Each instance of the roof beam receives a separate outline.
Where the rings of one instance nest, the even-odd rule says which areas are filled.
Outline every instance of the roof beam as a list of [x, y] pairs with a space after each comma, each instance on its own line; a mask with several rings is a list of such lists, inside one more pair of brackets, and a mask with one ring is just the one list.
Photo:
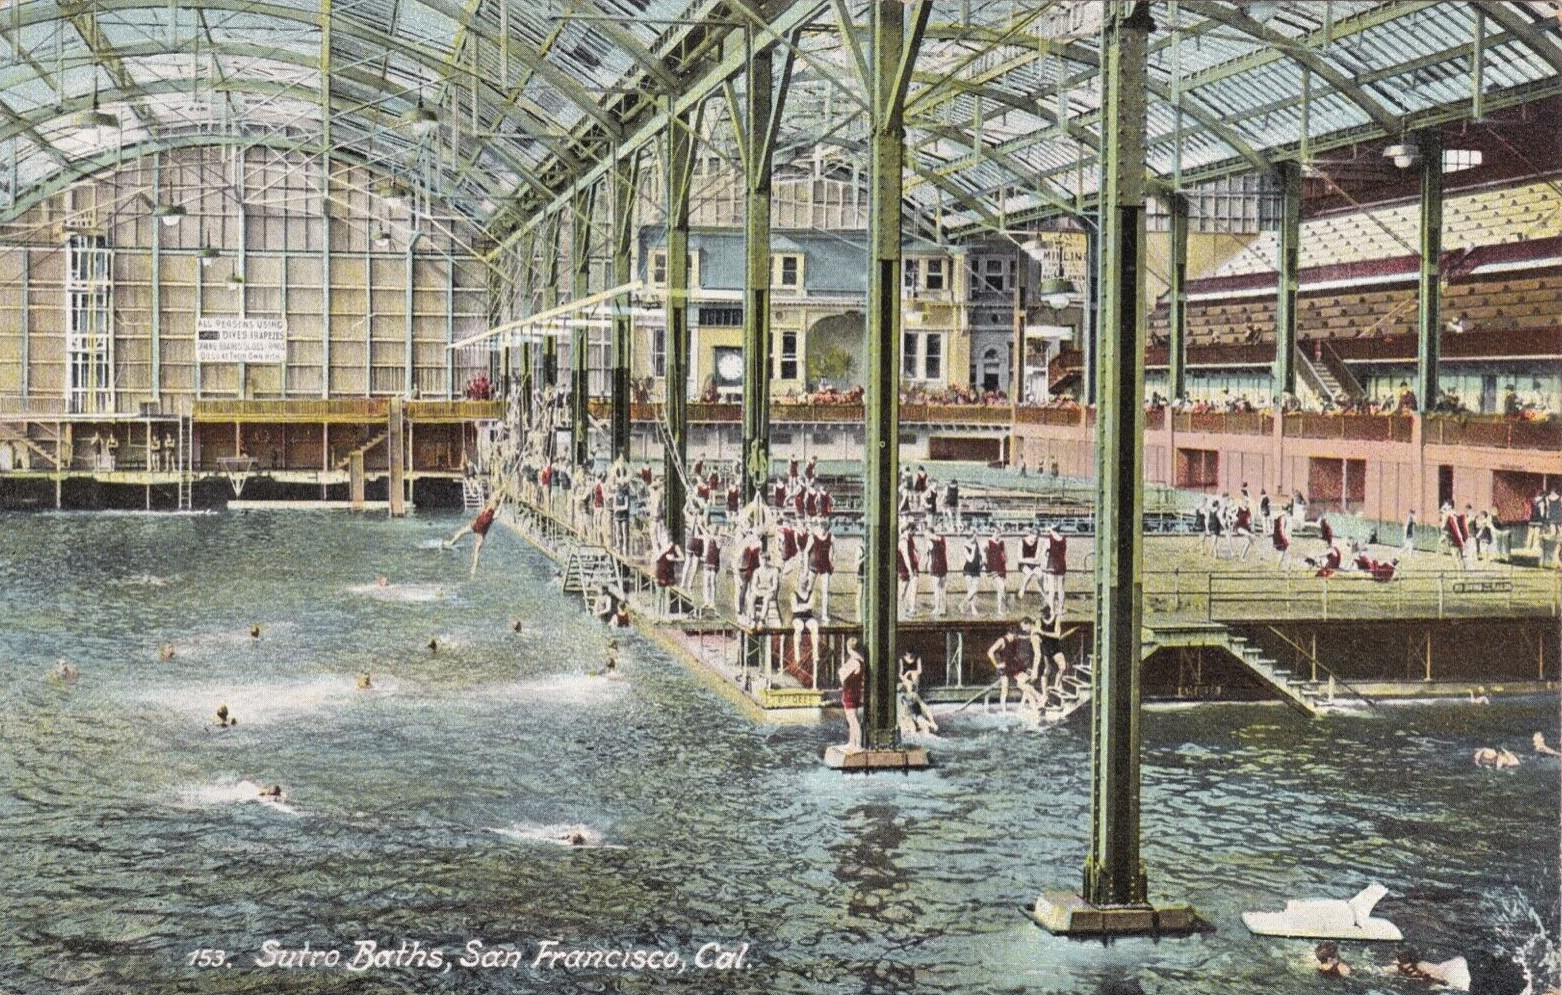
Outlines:
[[1550, 41], [1537, 25], [1526, 17], [1514, 12], [1510, 4], [1491, 0], [1480, 0], [1477, 5], [1484, 14], [1507, 32], [1517, 37], [1537, 56], [1549, 64], [1555, 72], [1562, 74], [1562, 50]]
[[[610, 39], [635, 61], [646, 75], [655, 79], [663, 93], [675, 93], [680, 85], [680, 80], [667, 67], [663, 61], [648, 49], [629, 31], [613, 21], [595, 16], [589, 23], [590, 29], [599, 32]], [[584, 0], [561, 0], [565, 7], [578, 13], [597, 15], [601, 12]]]

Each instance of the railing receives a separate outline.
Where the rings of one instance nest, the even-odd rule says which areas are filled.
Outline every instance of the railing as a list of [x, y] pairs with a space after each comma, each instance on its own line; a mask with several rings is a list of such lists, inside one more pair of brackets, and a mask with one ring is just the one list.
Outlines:
[[1181, 432], [1199, 432], [1223, 434], [1267, 435], [1273, 432], [1273, 416], [1263, 412], [1176, 412], [1173, 419], [1174, 430]]
[[1562, 419], [1553, 417], [1543, 421], [1531, 421], [1499, 415], [1447, 415], [1429, 414], [1423, 419], [1423, 440], [1425, 444], [1562, 451]]
[[[1010, 425], [1011, 408], [1007, 404], [965, 405], [903, 402], [900, 406], [900, 418], [903, 423], [930, 424], [977, 424]], [[865, 406], [859, 403], [819, 404], [787, 403], [772, 403], [770, 414], [772, 424], [825, 423], [862, 423], [865, 418]], [[736, 424], [742, 421], [742, 404], [689, 402], [686, 415], [691, 423], [717, 423]], [[662, 419], [663, 405], [655, 403], [636, 403], [631, 405], [631, 421], [636, 422], [653, 422]], [[606, 418], [610, 413], [610, 405], [594, 401], [591, 409], [595, 417]], [[1077, 424], [1079, 414], [1075, 410], [1071, 424]]]
[[65, 399], [60, 397], [24, 397], [17, 395], [0, 395], [0, 415], [44, 416], [63, 415], [67, 413], [67, 405]]
[[1409, 416], [1344, 414], [1333, 415], [1310, 413], [1289, 413], [1283, 416], [1284, 436], [1292, 438], [1339, 439], [1358, 441], [1393, 442], [1409, 443], [1412, 438], [1412, 420]]
[[194, 405], [194, 418], [198, 421], [212, 421], [262, 419], [284, 419], [306, 421], [312, 419], [348, 419], [383, 420], [388, 416], [389, 400], [384, 398], [357, 398], [353, 399], [199, 400]]
[[503, 418], [506, 402], [500, 401], [446, 400], [421, 400], [408, 402], [406, 406], [406, 414], [409, 419], [416, 421], [455, 420], [491, 420]]
[[1480, 616], [1503, 612], [1522, 615], [1562, 616], [1562, 572], [1507, 568], [1403, 574], [1388, 582], [1379, 583], [1358, 572], [1345, 571], [1326, 579], [1298, 570], [1259, 575], [1251, 572], [1147, 571], [1144, 576], [1147, 618], [1157, 613], [1190, 613], [1218, 623], [1276, 619], [1365, 619], [1383, 616], [1439, 618]]
[[1022, 424], [1035, 424], [1059, 427], [1079, 427], [1083, 422], [1084, 409], [1077, 407], [1034, 407], [1020, 406], [1016, 412], [1016, 422]]

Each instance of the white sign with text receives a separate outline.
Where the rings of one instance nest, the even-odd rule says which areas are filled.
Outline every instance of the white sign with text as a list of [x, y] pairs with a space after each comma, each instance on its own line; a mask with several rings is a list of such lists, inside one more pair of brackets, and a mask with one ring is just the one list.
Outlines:
[[202, 316], [197, 319], [197, 362], [283, 363], [286, 358], [286, 320], [277, 318], [245, 318], [229, 316]]

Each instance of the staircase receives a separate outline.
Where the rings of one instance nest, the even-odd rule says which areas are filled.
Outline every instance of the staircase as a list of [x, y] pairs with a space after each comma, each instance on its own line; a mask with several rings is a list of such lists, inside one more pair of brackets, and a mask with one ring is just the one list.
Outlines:
[[1319, 683], [1298, 678], [1243, 637], [1216, 623], [1192, 622], [1161, 624], [1144, 627], [1141, 659], [1145, 659], [1161, 648], [1216, 648], [1224, 650], [1250, 673], [1258, 677], [1278, 694], [1282, 701], [1309, 717], [1315, 717], [1334, 704]]
[[621, 584], [618, 561], [606, 547], [592, 545], [580, 545], [571, 550], [567, 557], [562, 576], [562, 590], [567, 593], [579, 593], [585, 597], [593, 597], [604, 588]]
[[176, 457], [175, 461], [178, 475], [178, 493], [177, 504], [178, 510], [185, 511], [191, 510], [193, 503], [193, 419], [187, 415], [181, 415], [178, 420]]
[[468, 511], [474, 511], [483, 507], [488, 502], [487, 491], [482, 478], [475, 476], [462, 477], [463, 499], [464, 508]]
[[363, 445], [354, 450], [347, 456], [337, 461], [335, 469], [340, 472], [348, 468], [353, 455], [366, 455], [369, 451], [387, 440], [390, 434], [388, 430], [375, 436]]
[[1042, 721], [1049, 723], [1060, 723], [1090, 702], [1093, 683], [1093, 672], [1090, 664], [1080, 664], [1063, 676], [1056, 687], [1049, 688], [1045, 708], [1042, 713]]

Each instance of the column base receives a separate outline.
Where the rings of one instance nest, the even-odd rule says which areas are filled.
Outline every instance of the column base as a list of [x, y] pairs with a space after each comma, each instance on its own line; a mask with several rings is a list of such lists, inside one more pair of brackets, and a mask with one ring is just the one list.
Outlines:
[[906, 747], [891, 749], [865, 749], [851, 748], [841, 745], [831, 745], [824, 751], [824, 764], [830, 768], [847, 772], [858, 771], [862, 772], [924, 769], [931, 766], [931, 760], [927, 750], [921, 747]]
[[1099, 937], [1125, 935], [1185, 935], [1210, 929], [1191, 906], [1186, 904], [1150, 905], [1095, 906], [1077, 895], [1066, 892], [1047, 892], [1040, 896], [1028, 914], [1038, 925], [1056, 935], [1080, 937]]

